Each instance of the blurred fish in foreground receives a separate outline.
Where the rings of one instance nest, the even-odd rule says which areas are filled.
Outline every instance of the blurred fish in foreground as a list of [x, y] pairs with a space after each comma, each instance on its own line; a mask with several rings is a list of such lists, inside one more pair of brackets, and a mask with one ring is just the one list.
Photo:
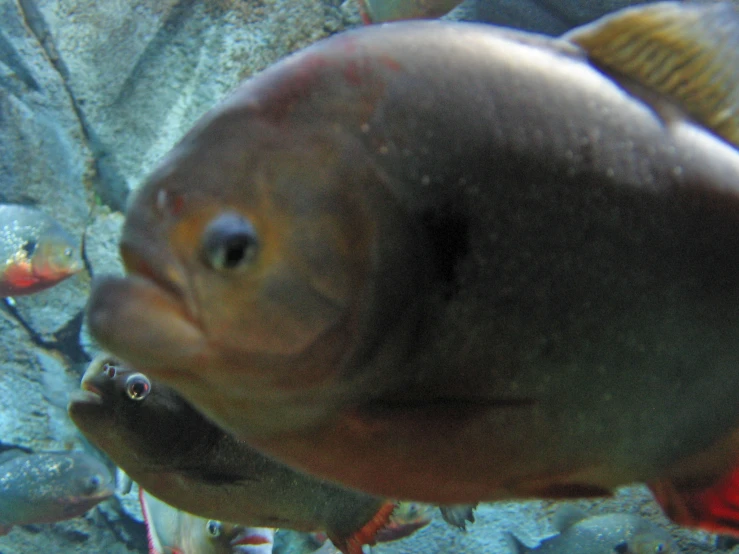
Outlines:
[[149, 544], [149, 554], [271, 554], [274, 536], [274, 528], [251, 528], [198, 517], [170, 506], [147, 493], [143, 489], [139, 489], [139, 496], [146, 525]]
[[30, 454], [12, 450], [0, 454], [0, 535], [4, 535], [15, 525], [56, 522], [80, 516], [97, 504], [114, 494], [113, 477], [104, 464], [89, 454], [77, 451], [43, 452]]
[[432, 18], [439, 17], [447, 13], [460, 4], [462, 0], [358, 0], [362, 18], [365, 23], [377, 23], [398, 20]]
[[739, 450], [739, 117], [739, 15], [731, 3], [663, 3], [624, 10], [557, 39], [493, 26], [434, 21], [374, 25], [330, 37], [252, 77], [197, 123], [138, 190], [128, 211], [120, 246], [128, 277], [98, 280], [88, 305], [90, 329], [104, 347], [147, 375], [173, 387], [210, 419], [267, 454], [309, 472], [376, 495], [446, 504], [510, 498], [607, 496], [616, 485], [647, 481], [675, 521], [738, 534]]
[[0, 204], [0, 297], [16, 296], [34, 293], [51, 287], [83, 269], [80, 247], [80, 242], [69, 233], [54, 219], [38, 208], [15, 204]]
[[589, 554], [679, 554], [681, 551], [667, 531], [638, 515], [614, 513], [589, 516], [581, 511], [569, 506], [565, 506], [555, 513], [553, 524], [558, 534], [542, 541], [540, 545], [534, 548], [528, 548], [512, 534], [507, 535], [512, 554], [574, 554], [578, 553]]
[[112, 460], [146, 491], [178, 509], [206, 518], [250, 526], [287, 528], [304, 531], [325, 531], [330, 539], [346, 554], [361, 554], [361, 544], [374, 543], [377, 531], [385, 526], [394, 508], [394, 503], [332, 484], [298, 472], [261, 454], [244, 442], [236, 440], [209, 421], [169, 388], [127, 368], [106, 354], [93, 359], [82, 380], [83, 391], [71, 400], [68, 411], [72, 420], [89, 440], [108, 454]]

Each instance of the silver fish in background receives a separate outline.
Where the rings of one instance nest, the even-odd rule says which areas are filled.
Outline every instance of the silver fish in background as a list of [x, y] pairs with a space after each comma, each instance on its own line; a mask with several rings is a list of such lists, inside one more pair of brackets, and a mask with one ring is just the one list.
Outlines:
[[177, 509], [146, 493], [143, 489], [139, 489], [139, 495], [146, 526], [149, 545], [149, 554], [271, 554], [275, 530], [271, 528], [254, 528], [231, 524], [199, 517]]
[[214, 422], [275, 458], [321, 477], [381, 496], [447, 504], [514, 498], [607, 496], [616, 485], [647, 481], [675, 521], [739, 534], [739, 464], [739, 139], [739, 15], [733, 5], [661, 2], [619, 12], [558, 39], [492, 26], [434, 21], [369, 26], [325, 39], [249, 79], [195, 125], [140, 188], [127, 213], [120, 249], [129, 275], [98, 280], [87, 308], [91, 331], [104, 347], [150, 377], [171, 386]]
[[57, 221], [38, 208], [16, 204], [0, 204], [0, 297], [15, 296], [30, 294], [49, 288], [83, 269], [80, 246], [80, 241], [67, 232]]
[[0, 535], [7, 534], [14, 525], [57, 522], [82, 515], [100, 502], [110, 497], [114, 492], [113, 478], [105, 465], [90, 454], [76, 451], [44, 452], [30, 454], [19, 451], [8, 451], [0, 455]]
[[666, 530], [636, 514], [609, 513], [589, 516], [583, 512], [569, 506], [564, 506], [555, 514], [553, 523], [558, 535], [542, 540], [538, 547], [528, 548], [512, 534], [507, 535], [511, 554], [626, 554], [679, 554], [681, 550]]

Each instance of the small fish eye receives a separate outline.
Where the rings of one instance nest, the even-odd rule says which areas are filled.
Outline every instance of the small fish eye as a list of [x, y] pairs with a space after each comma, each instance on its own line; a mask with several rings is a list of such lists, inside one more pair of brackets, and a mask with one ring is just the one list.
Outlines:
[[93, 491], [97, 490], [100, 486], [102, 482], [102, 478], [98, 475], [94, 475], [90, 477], [88, 485], [88, 490]]
[[215, 270], [227, 270], [240, 269], [248, 265], [255, 257], [258, 247], [257, 233], [252, 224], [245, 218], [239, 214], [233, 213], [227, 213], [219, 216], [209, 223], [204, 232], [202, 243], [203, 253], [207, 263]]
[[105, 375], [112, 379], [113, 378], [115, 377], [116, 373], [116, 369], [114, 365], [107, 363], [106, 362], [103, 366], [103, 371]]
[[214, 538], [220, 536], [222, 529], [222, 523], [218, 521], [214, 520], [208, 520], [206, 525], [206, 529], [209, 535]]
[[64, 251], [64, 255], [69, 258], [71, 258], [72, 257], [74, 252], [72, 248], [66, 248]]
[[128, 377], [125, 386], [126, 393], [130, 399], [137, 401], [144, 400], [149, 394], [151, 387], [149, 379], [142, 374], [137, 373]]
[[660, 543], [655, 546], [655, 551], [654, 549], [655, 554], [662, 554], [666, 552], [667, 550], [664, 544]]

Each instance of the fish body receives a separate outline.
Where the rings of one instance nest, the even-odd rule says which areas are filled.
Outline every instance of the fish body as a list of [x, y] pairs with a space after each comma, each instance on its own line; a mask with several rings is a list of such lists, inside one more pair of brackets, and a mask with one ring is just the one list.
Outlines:
[[208, 420], [171, 389], [127, 368], [108, 356], [103, 355], [93, 360], [83, 378], [83, 393], [69, 403], [69, 413], [72, 420], [91, 442], [100, 448], [137, 483], [150, 494], [176, 508], [201, 517], [253, 527], [278, 527], [303, 531], [325, 531], [334, 543], [349, 554], [358, 554], [363, 543], [373, 543], [376, 531], [383, 527], [394, 507], [393, 503], [362, 493], [345, 489], [298, 472], [261, 454], [244, 442], [235, 439]]
[[140, 489], [140, 498], [149, 540], [150, 554], [271, 554], [275, 530], [271, 528], [254, 528], [231, 524], [199, 517], [174, 508]]
[[71, 276], [83, 269], [80, 247], [80, 243], [55, 220], [38, 208], [15, 204], [0, 204], [0, 297], [15, 296], [34, 293], [46, 289]]
[[398, 20], [432, 18], [444, 15], [460, 4], [462, 0], [358, 0], [361, 13], [364, 23], [378, 23]]
[[536, 548], [528, 548], [513, 535], [507, 535], [511, 554], [524, 554], [528, 553], [545, 554], [675, 554], [682, 552], [666, 530], [635, 514], [610, 513], [591, 516], [584, 515], [558, 528], [558, 534], [544, 540]]
[[[381, 496], [447, 504], [527, 497], [563, 498], [605, 495], [617, 485], [665, 478], [680, 488], [713, 482], [739, 461], [739, 371], [739, 154], [732, 133], [717, 122], [734, 123], [737, 13], [730, 4], [686, 5], [667, 2], [631, 10], [559, 39], [481, 25], [435, 21], [370, 26], [331, 37], [291, 56], [245, 82], [194, 126], [138, 191], [127, 214], [120, 247], [128, 276], [98, 280], [87, 308], [92, 334], [113, 354], [172, 387], [215, 422], [274, 457], [312, 473]], [[706, 39], [692, 60], [668, 59], [662, 81], [643, 85], [638, 73], [625, 77], [595, 53], [601, 31], [618, 25], [628, 19], [628, 35], [610, 45], [631, 45], [635, 66], [662, 57], [638, 50], [640, 34], [668, 38], [654, 47], [660, 54], [679, 40]], [[683, 88], [711, 84], [726, 79], [703, 95]], [[685, 105], [686, 94], [707, 104]], [[712, 52], [711, 40], [731, 46]], [[721, 106], [717, 121], [708, 106]]]
[[74, 451], [31, 453], [10, 452], [3, 456], [0, 465], [0, 534], [5, 534], [15, 525], [57, 522], [82, 515], [97, 504], [111, 496], [114, 492], [112, 475], [104, 464], [89, 454]]

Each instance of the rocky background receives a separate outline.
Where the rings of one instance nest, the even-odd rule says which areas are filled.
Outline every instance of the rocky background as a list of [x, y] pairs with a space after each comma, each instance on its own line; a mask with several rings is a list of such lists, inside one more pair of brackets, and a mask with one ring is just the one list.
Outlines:
[[[34, 203], [53, 214], [64, 226], [83, 237], [86, 271], [48, 291], [0, 303], [0, 450], [15, 445], [35, 450], [91, 449], [65, 416], [69, 392], [78, 388], [80, 375], [95, 348], [84, 331], [83, 310], [94, 274], [120, 271], [116, 245], [126, 198], [157, 161], [204, 111], [213, 105], [241, 80], [291, 52], [328, 35], [359, 24], [356, 0], [9, 0], [0, 0], [0, 202]], [[0, 554], [47, 552], [102, 553], [146, 552], [146, 540], [133, 494], [110, 499], [83, 517], [53, 525], [24, 526], [0, 538]], [[479, 508], [476, 522], [466, 533], [452, 529], [439, 520], [407, 540], [373, 548], [375, 554], [504, 553], [503, 532], [515, 531], [527, 545], [552, 532], [547, 523], [549, 503], [501, 503]], [[555, 34], [633, 2], [625, 0], [468, 0], [448, 17], [492, 22]], [[593, 511], [621, 510], [644, 513], [664, 522], [645, 490], [636, 488], [623, 490], [611, 501], [592, 506]], [[686, 553], [713, 552], [714, 536], [673, 529]]]

